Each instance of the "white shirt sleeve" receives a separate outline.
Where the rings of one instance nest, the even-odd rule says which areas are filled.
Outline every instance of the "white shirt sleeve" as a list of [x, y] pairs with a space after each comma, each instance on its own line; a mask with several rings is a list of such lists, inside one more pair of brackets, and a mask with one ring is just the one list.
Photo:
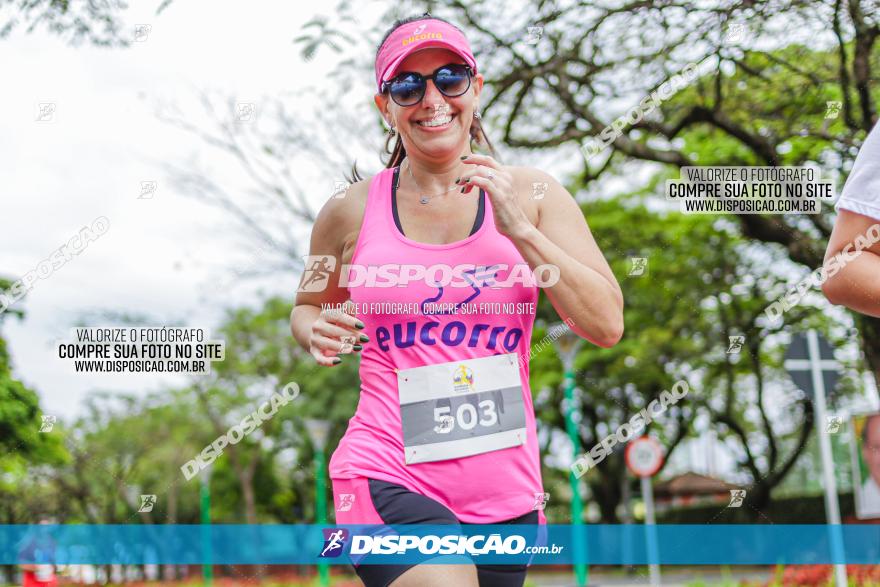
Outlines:
[[880, 220], [880, 123], [868, 135], [857, 157], [851, 172], [847, 180], [842, 193], [835, 206], [838, 211], [842, 209]]

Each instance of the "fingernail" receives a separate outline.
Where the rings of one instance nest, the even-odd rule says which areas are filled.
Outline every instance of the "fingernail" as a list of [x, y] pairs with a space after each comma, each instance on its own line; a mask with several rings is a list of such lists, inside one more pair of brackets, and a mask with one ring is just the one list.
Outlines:
[[360, 342], [369, 342], [369, 340], [370, 340], [368, 336], [364, 334], [361, 334], [359, 338]]
[[352, 348], [356, 351], [359, 351], [363, 349], [363, 346], [359, 344], [354, 344]]
[[365, 324], [358, 320], [357, 319], [355, 326], [357, 327], [355, 328], [361, 329], [365, 328]]
[[457, 178], [454, 183], [458, 184], [461, 178]]
[[466, 188], [463, 187], [460, 191], [462, 193], [464, 193]]
[[464, 155], [466, 156], [462, 156], [461, 159], [462, 160], [464, 160], [468, 158], [468, 155]]
[[335, 365], [341, 363], [341, 358], [337, 357], [333, 357], [335, 358], [331, 362]]

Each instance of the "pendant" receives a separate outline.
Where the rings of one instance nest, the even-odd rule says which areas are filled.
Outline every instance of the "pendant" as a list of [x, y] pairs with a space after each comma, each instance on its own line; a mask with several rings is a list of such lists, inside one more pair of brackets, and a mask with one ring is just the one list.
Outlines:
[[420, 199], [420, 203], [423, 204], [428, 204], [429, 202], [429, 198], [427, 197], [428, 196], [422, 195]]

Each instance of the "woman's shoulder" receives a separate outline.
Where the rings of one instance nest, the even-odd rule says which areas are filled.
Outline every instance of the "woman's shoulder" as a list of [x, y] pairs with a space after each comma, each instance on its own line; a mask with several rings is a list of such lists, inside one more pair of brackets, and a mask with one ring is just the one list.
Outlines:
[[509, 166], [509, 171], [513, 177], [515, 191], [524, 199], [531, 202], [540, 209], [557, 206], [564, 201], [572, 199], [572, 195], [565, 186], [560, 183], [554, 176], [547, 172], [534, 167], [520, 166]]
[[556, 199], [555, 194], [559, 194], [559, 189], [564, 190], [553, 176], [542, 170], [533, 167], [523, 166], [505, 166], [513, 178], [514, 184], [513, 188], [518, 197], [518, 201], [533, 224], [537, 225], [540, 220], [542, 211]]
[[548, 173], [535, 167], [523, 166], [505, 166], [509, 171], [518, 185], [523, 185], [537, 183], [541, 184], [546, 183], [553, 184], [558, 183], [554, 177]]
[[372, 176], [365, 179], [348, 184], [343, 188], [337, 189], [321, 208], [316, 219], [316, 224], [322, 224], [328, 227], [338, 226], [341, 224], [346, 225], [362, 216], [366, 205], [367, 195]]
[[372, 176], [349, 184], [343, 189], [337, 190], [323, 205], [318, 214], [313, 227], [313, 233], [318, 232], [329, 236], [334, 234], [336, 244], [340, 247], [357, 235], [360, 229], [365, 213], [368, 192], [372, 179], [376, 176]]

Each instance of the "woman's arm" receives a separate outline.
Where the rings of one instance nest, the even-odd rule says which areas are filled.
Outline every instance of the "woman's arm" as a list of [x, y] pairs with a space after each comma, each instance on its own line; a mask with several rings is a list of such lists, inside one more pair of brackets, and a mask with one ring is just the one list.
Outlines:
[[602, 347], [613, 347], [622, 337], [624, 329], [622, 292], [616, 279], [592, 235], [581, 209], [568, 191], [547, 173], [533, 169], [522, 169], [519, 173], [519, 190], [532, 194], [532, 182], [547, 183], [547, 188], [540, 202], [537, 225], [525, 225], [509, 237], [532, 268], [542, 264], [552, 264], [559, 268], [560, 280], [554, 285], [543, 289], [562, 319], [570, 323], [575, 333]]
[[868, 229], [880, 222], [869, 217], [841, 209], [829, 241], [825, 257], [825, 262], [840, 252], [842, 268], [824, 283], [822, 289], [827, 298], [832, 304], [845, 306], [860, 313], [880, 318], [880, 241], [860, 253], [853, 247], [858, 235], [867, 238]]
[[[468, 193], [480, 186], [490, 195], [496, 228], [512, 241], [533, 270], [539, 265], [550, 264], [559, 268], [559, 282], [543, 288], [557, 312], [576, 334], [602, 347], [612, 347], [623, 336], [623, 296], [615, 277], [594, 240], [581, 210], [567, 190], [548, 174], [535, 169], [502, 166], [490, 156], [472, 154], [462, 158], [464, 163], [473, 166], [463, 177], [463, 192]], [[534, 211], [532, 197], [534, 183], [546, 184], [547, 188], [539, 202], [536, 221], [531, 219], [527, 209]]]
[[363, 324], [353, 316], [340, 312], [322, 311], [322, 304], [336, 306], [345, 302], [349, 296], [347, 290], [339, 285], [340, 275], [347, 243], [352, 240], [353, 214], [358, 197], [366, 182], [359, 182], [349, 188], [346, 199], [330, 199], [320, 212], [316, 220], [311, 234], [309, 255], [300, 284], [290, 319], [291, 332], [295, 340], [314, 356], [319, 365], [332, 366], [342, 362], [337, 354], [360, 350], [366, 337], [360, 334]]

